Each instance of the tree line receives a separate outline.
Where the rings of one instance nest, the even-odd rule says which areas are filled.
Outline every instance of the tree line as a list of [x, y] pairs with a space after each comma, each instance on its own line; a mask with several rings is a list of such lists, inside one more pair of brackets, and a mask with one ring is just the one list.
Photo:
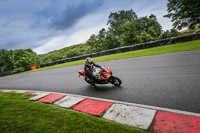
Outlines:
[[124, 10], [116, 12], [110, 13], [107, 23], [109, 26], [107, 30], [103, 28], [99, 31], [97, 35], [93, 34], [90, 37], [86, 42], [86, 43], [75, 45], [58, 50], [53, 51], [46, 54], [40, 55], [39, 56], [41, 60], [42, 63], [52, 62], [57, 60], [64, 59], [72, 57], [77, 56], [93, 53], [124, 46], [132, 45], [136, 44], [143, 43], [160, 39], [163, 39], [181, 35], [182, 34], [175, 29], [174, 28], [170, 30], [164, 31], [163, 32], [162, 27], [160, 24], [157, 20], [156, 16], [152, 14], [150, 16], [140, 17], [139, 19], [135, 12], [131, 9], [131, 10], [124, 11]]
[[5, 72], [15, 70], [23, 69], [28, 68], [32, 66], [39, 65], [41, 63], [38, 55], [30, 49], [23, 50], [21, 49], [16, 50], [12, 51], [12, 50], [1, 49], [0, 52], [0, 72]]
[[[163, 31], [161, 26], [154, 14], [147, 16], [139, 17], [132, 9], [127, 11], [123, 10], [116, 12], [111, 12], [108, 18], [107, 24], [108, 28], [107, 30], [103, 28], [99, 31], [97, 35], [92, 34], [88, 40], [84, 43], [71, 46], [58, 50], [53, 51], [46, 54], [42, 54], [38, 55], [30, 49], [22, 50], [23, 49], [16, 50], [12, 50], [0, 49], [0, 72], [12, 71], [13, 70], [24, 69], [29, 67], [59, 60], [68, 58], [102, 51], [119, 47], [143, 43], [151, 41], [179, 36], [184, 34], [188, 34], [196, 32], [200, 32], [199, 28], [200, 16], [200, 4], [199, 0], [191, 0], [190, 2], [187, 0], [168, 0], [167, 9], [168, 7], [168, 14], [164, 16], [172, 19], [174, 29]], [[187, 32], [183, 33], [179, 32], [174, 28], [181, 29], [185, 27], [192, 29]]]

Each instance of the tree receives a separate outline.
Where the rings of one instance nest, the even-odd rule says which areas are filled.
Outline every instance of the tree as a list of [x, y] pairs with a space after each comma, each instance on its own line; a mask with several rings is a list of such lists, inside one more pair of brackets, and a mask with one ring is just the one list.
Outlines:
[[173, 28], [169, 31], [170, 30], [165, 30], [167, 31], [163, 32], [160, 38], [163, 39], [174, 37], [179, 36], [182, 34], [175, 29]]
[[170, 37], [174, 37], [179, 36], [182, 34], [175, 29], [173, 27], [170, 31]]
[[[152, 34], [147, 33], [145, 30], [140, 31], [142, 30], [138, 30], [138, 22], [142, 22], [140, 21], [135, 20], [131, 22], [122, 26], [123, 32], [124, 33], [120, 36], [122, 41], [122, 46], [131, 45], [137, 44], [145, 42], [153, 41], [154, 39], [155, 38], [150, 35]], [[149, 27], [145, 27], [144, 26], [144, 30], [146, 28], [147, 32], [148, 31]], [[147, 21], [146, 21], [144, 22], [149, 22]]]
[[13, 70], [25, 69], [25, 68], [37, 65], [39, 65], [40, 61], [39, 58], [35, 52], [34, 52], [30, 49], [23, 50], [21, 49], [13, 51], [12, 50], [8, 51], [8, 50], [3, 49], [1, 50], [0, 51], [0, 72], [12, 71]]
[[12, 71], [14, 69], [13, 64], [13, 51], [12, 50], [10, 51], [3, 49], [1, 49], [0, 52], [0, 72]]
[[78, 56], [78, 51], [75, 49], [71, 49], [67, 52], [67, 56], [68, 58]]
[[167, 8], [168, 14], [163, 17], [166, 17], [171, 18], [173, 23], [174, 28], [176, 28], [180, 30], [185, 27], [188, 27], [190, 29], [194, 29], [195, 27], [200, 25], [200, 1], [198, 0], [168, 0]]
[[86, 45], [90, 48], [86, 50], [88, 50], [87, 53], [92, 53], [96, 52], [98, 44], [97, 40], [97, 36], [93, 34], [92, 34], [89, 39], [86, 43]]
[[170, 30], [165, 30], [167, 31], [163, 32], [160, 38], [163, 39], [174, 37], [179, 36], [182, 34], [175, 29], [173, 28], [169, 31]]
[[15, 70], [28, 68], [29, 67], [34, 66], [39, 64], [39, 60], [37, 54], [33, 52], [30, 52], [30, 50], [26, 50], [18, 49], [20, 50], [15, 50], [13, 53], [13, 62], [14, 68]]
[[137, 30], [141, 36], [142, 33], [144, 33], [144, 31], [149, 34], [154, 38], [154, 40], [159, 38], [161, 34], [162, 28], [158, 21], [157, 20], [156, 16], [152, 14], [149, 17], [145, 16], [146, 17], [142, 17], [136, 20], [137, 22]]
[[108, 25], [110, 26], [108, 31], [107, 34], [108, 32], [106, 39], [107, 44], [105, 45], [112, 45], [110, 46], [107, 46], [108, 49], [112, 48], [111, 46], [114, 46], [113, 48], [118, 47], [119, 47], [121, 43], [120, 36], [122, 33], [121, 25], [127, 24], [138, 18], [135, 12], [132, 9], [127, 11], [122, 10], [117, 12], [112, 13], [112, 12], [110, 13], [109, 18], [107, 22]]
[[160, 39], [163, 39], [170, 38], [170, 32], [171, 31], [168, 30], [164, 31], [161, 35]]
[[123, 32], [123, 33], [120, 37], [122, 41], [122, 46], [131, 45], [139, 43], [143, 42], [142, 41], [140, 36], [138, 36], [136, 25], [137, 22], [135, 21], [133, 21], [129, 23], [122, 26], [121, 25]]
[[140, 37], [141, 37], [142, 43], [147, 42], [153, 41], [154, 39], [152, 36], [145, 31], [143, 31]]
[[149, 19], [153, 19], [153, 20], [157, 21], [157, 17], [153, 14], [152, 13], [149, 17]]
[[97, 36], [97, 41], [96, 52], [99, 52], [103, 50], [106, 50], [106, 46], [105, 48], [106, 42], [105, 43], [106, 38], [106, 34], [107, 34], [105, 29], [103, 27], [99, 32]]
[[106, 35], [104, 47], [103, 46], [104, 50], [106, 50], [116, 48], [121, 46], [121, 39], [119, 42], [119, 38], [117, 35], [117, 37], [114, 35], [112, 30], [108, 30], [107, 34]]
[[135, 12], [131, 9], [131, 10], [126, 11], [122, 10], [117, 12], [112, 13], [112, 12], [110, 13], [109, 18], [107, 22], [107, 24], [110, 24], [110, 27], [115, 29], [117, 28], [122, 24], [126, 24], [132, 21], [133, 21], [133, 20], [138, 18]]

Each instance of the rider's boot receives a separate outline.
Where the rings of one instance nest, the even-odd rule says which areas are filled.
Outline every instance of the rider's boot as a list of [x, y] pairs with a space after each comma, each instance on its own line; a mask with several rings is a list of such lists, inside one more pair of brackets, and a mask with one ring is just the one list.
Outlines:
[[91, 85], [95, 86], [95, 82], [93, 78], [91, 80]]

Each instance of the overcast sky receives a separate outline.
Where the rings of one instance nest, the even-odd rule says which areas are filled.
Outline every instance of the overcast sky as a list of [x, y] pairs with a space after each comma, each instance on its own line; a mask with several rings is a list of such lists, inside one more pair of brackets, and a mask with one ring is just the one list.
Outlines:
[[147, 16], [151, 14], [155, 14], [159, 22], [162, 26], [163, 30], [172, 29], [172, 24], [170, 19], [162, 17], [167, 13], [167, 0], [0, 0], [0, 49], [6, 49], [10, 50], [21, 49], [26, 49], [31, 48], [35, 52], [39, 54], [43, 54], [51, 51], [56, 50], [72, 45], [76, 44], [85, 43], [89, 38], [93, 34], [98, 34], [98, 31], [104, 28], [109, 27], [106, 25], [110, 12], [116, 12], [122, 10], [128, 10], [132, 9], [140, 17]]

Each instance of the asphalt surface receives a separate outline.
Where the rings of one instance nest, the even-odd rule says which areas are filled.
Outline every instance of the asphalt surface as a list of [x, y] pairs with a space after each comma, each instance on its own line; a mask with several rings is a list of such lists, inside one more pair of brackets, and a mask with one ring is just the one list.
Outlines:
[[5, 77], [0, 77], [0, 89], [11, 89], [15, 90], [19, 89], [21, 90], [25, 89], [47, 91], [53, 91], [73, 94], [103, 98], [146, 105], [161, 107], [180, 110], [185, 111], [200, 113], [200, 50], [191, 51], [149, 56], [133, 58], [102, 62], [98, 63], [97, 64], [111, 67], [113, 74], [121, 78], [122, 82], [122, 87], [116, 87], [110, 84], [108, 85], [98, 85], [94, 87], [90, 85], [85, 82], [83, 77], [78, 78], [78, 70], [83, 69], [83, 65], [61, 68], [23, 74], [16, 75]]

